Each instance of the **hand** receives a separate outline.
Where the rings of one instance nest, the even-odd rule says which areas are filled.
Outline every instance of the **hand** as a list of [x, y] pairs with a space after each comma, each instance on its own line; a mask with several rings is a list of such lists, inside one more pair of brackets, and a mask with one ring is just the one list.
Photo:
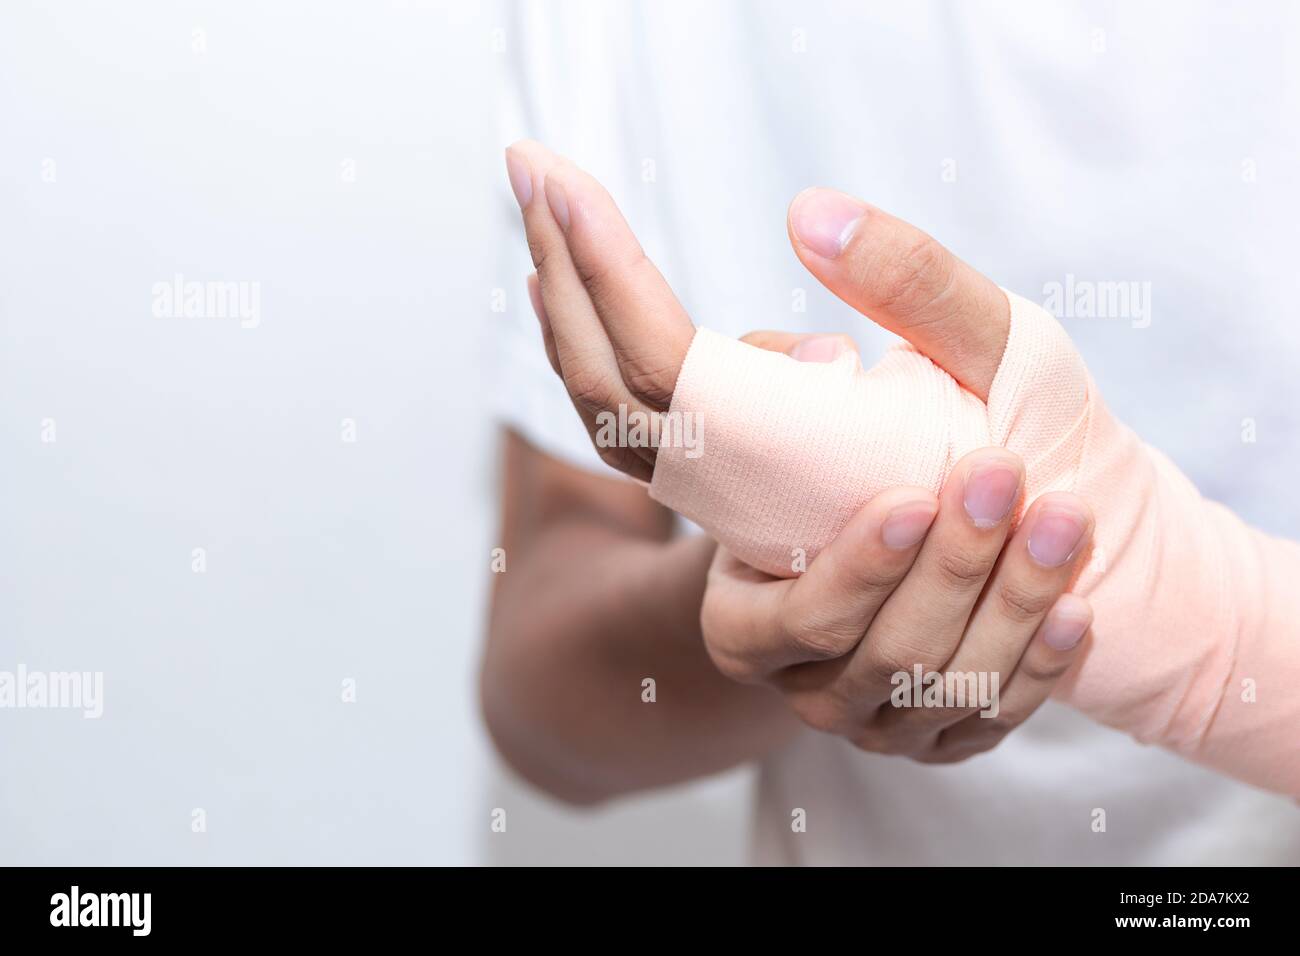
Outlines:
[[506, 151], [511, 184], [522, 209], [530, 251], [536, 272], [529, 280], [529, 293], [540, 322], [547, 355], [554, 370], [561, 378], [603, 461], [628, 475], [648, 481], [653, 470], [655, 448], [605, 446], [596, 440], [598, 414], [626, 409], [646, 413], [667, 410], [679, 371], [694, 334], [694, 327], [661, 275], [645, 255], [607, 192], [593, 179], [535, 142], [523, 141]]
[[[765, 683], [778, 689], [798, 716], [812, 728], [842, 736], [863, 750], [906, 755], [923, 762], [954, 762], [991, 748], [1039, 707], [1080, 652], [1093, 615], [1086, 600], [1064, 592], [1091, 537], [1093, 522], [1087, 506], [1073, 494], [1053, 493], [1038, 498], [1006, 541], [1024, 473], [1019, 459], [1003, 449], [985, 449], [961, 459], [937, 499], [923, 489], [893, 488], [870, 501], [798, 579], [771, 579], [719, 549], [708, 576], [701, 619], [707, 651], [723, 674], [742, 683]], [[915, 702], [909, 686], [918, 666], [924, 674], [949, 675], [971, 694], [960, 707], [943, 698], [940, 706], [895, 706], [900, 701]]]
[[[599, 414], [625, 408], [647, 414], [667, 408], [694, 332], [693, 324], [659, 272], [645, 255], [608, 193], [591, 177], [535, 142], [523, 141], [506, 150], [511, 183], [521, 207], [536, 273], [529, 281], [530, 295], [541, 323], [548, 359], [563, 381], [603, 460], [619, 471], [648, 481], [656, 455], [653, 447], [602, 447], [596, 440]], [[999, 288], [918, 229], [860, 201], [830, 190], [812, 189], [800, 194], [791, 205], [788, 225], [795, 252], [817, 278], [849, 304], [912, 343], [975, 395], [985, 400], [1002, 355], [1009, 326], [1008, 302]]]
[[[773, 580], [720, 551], [710, 574], [702, 621], [709, 653], [721, 671], [739, 681], [775, 683], [807, 724], [846, 736], [863, 748], [937, 761], [958, 759], [991, 747], [1038, 706], [1073, 659], [1092, 618], [1087, 601], [1063, 593], [1092, 532], [1089, 509], [1073, 495], [1055, 494], [1036, 500], [1010, 542], [1005, 540], [1016, 510], [1010, 502], [995, 521], [967, 512], [986, 499], [971, 473], [1002, 473], [1015, 456], [990, 450], [962, 459], [942, 490], [941, 505], [924, 489], [893, 489], [870, 502], [798, 580]], [[513, 187], [522, 207], [537, 275], [529, 283], [549, 358], [594, 437], [598, 413], [618, 408], [661, 410], [668, 406], [694, 327], [600, 185], [535, 143], [521, 143], [506, 153]], [[1008, 305], [1001, 291], [917, 229], [841, 194], [813, 189], [800, 195], [791, 206], [790, 231], [797, 255], [834, 292], [922, 350], [980, 398], [985, 400], [1007, 339]], [[998, 676], [997, 717], [991, 708], [890, 708], [896, 673], [966, 672]], [[748, 341], [810, 360], [831, 358], [833, 342], [759, 332]], [[607, 462], [636, 477], [650, 477], [654, 450], [597, 448]], [[940, 513], [932, 534], [920, 543], [936, 510]], [[1015, 493], [1023, 476], [1015, 461]], [[1074, 543], [1062, 553], [1062, 534]]]

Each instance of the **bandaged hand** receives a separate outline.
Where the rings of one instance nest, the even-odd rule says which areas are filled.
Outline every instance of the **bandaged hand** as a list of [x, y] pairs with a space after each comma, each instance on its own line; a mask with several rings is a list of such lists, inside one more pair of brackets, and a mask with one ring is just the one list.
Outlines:
[[1072, 491], [1090, 502], [1096, 514], [1095, 548], [1073, 588], [1092, 602], [1094, 634], [1055, 696], [1102, 722], [1263, 787], [1300, 795], [1300, 599], [1292, 582], [1300, 577], [1300, 548], [1251, 530], [1223, 508], [1204, 500], [1174, 466], [1112, 418], [1060, 325], [1037, 306], [1001, 290], [917, 229], [858, 200], [827, 190], [806, 191], [790, 207], [790, 233], [795, 252], [815, 276], [850, 305], [907, 341], [866, 371], [851, 352], [824, 363], [801, 362], [695, 329], [601, 188], [586, 175], [531, 144], [513, 149], [534, 191], [548, 202], [522, 202], [538, 274], [547, 351], [595, 436], [600, 413], [620, 406], [696, 420], [704, 441], [693, 456], [682, 443], [661, 443], [657, 449], [601, 448], [607, 462], [651, 483], [651, 496], [698, 522], [738, 558], [769, 575], [794, 577], [793, 554], [813, 560], [865, 504], [887, 488], [908, 484], [937, 492], [962, 455], [985, 445], [1001, 445], [1025, 460], [1025, 503], [1049, 492]]

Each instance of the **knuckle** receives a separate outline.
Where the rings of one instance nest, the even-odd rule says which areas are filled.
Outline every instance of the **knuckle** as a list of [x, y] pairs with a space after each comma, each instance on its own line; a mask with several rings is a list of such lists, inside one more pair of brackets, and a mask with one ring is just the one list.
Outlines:
[[844, 633], [821, 628], [809, 621], [796, 626], [789, 634], [791, 644], [800, 656], [810, 660], [826, 660], [840, 657], [853, 647], [852, 643]]
[[1015, 624], [1028, 624], [1036, 622], [1046, 613], [1055, 599], [1054, 595], [1021, 583], [1009, 581], [999, 585], [996, 589], [997, 606], [1002, 616]]
[[565, 377], [566, 387], [572, 400], [580, 409], [594, 413], [615, 409], [617, 405], [617, 397], [616, 390], [606, 376], [599, 373], [581, 369], [573, 369]]
[[676, 382], [676, 370], [663, 363], [654, 361], [644, 353], [633, 354], [624, 349], [617, 349], [616, 356], [624, 383], [633, 396], [648, 404], [655, 406], [667, 406], [672, 396]]
[[952, 261], [946, 250], [930, 236], [923, 235], [885, 262], [883, 273], [881, 305], [902, 317], [925, 310], [946, 292], [952, 280]]
[[936, 569], [942, 586], [951, 592], [964, 593], [982, 586], [991, 566], [990, 559], [969, 548], [947, 548], [940, 553], [936, 560]]
[[828, 620], [814, 614], [788, 608], [783, 611], [782, 627], [792, 647], [802, 656], [811, 660], [824, 660], [840, 657], [853, 648], [861, 638], [861, 634], [856, 626]]
[[911, 679], [915, 665], [921, 664], [923, 671], [929, 670], [928, 662], [916, 659], [914, 655], [909, 654], [900, 646], [889, 642], [881, 641], [869, 646], [866, 655], [866, 673], [871, 680], [878, 684], [891, 684], [900, 673]]
[[[980, 712], [981, 705], [968, 699], [965, 703], [945, 702], [939, 706], [924, 708], [914, 712], [910, 718], [921, 724], [932, 726], [941, 729], [962, 721], [977, 717]], [[982, 719], [981, 723], [989, 723], [992, 719]]]
[[892, 569], [874, 565], [865, 564], [853, 570], [851, 585], [856, 594], [865, 596], [892, 593], [902, 581], [906, 569], [901, 567]]

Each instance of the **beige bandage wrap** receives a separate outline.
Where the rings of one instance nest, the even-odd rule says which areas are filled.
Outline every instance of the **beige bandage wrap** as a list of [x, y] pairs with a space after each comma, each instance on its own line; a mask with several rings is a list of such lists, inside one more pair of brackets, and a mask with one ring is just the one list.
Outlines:
[[813, 558], [875, 493], [899, 484], [937, 490], [960, 456], [993, 444], [1015, 451], [1026, 462], [1026, 503], [1050, 490], [1069, 490], [1088, 500], [1098, 520], [1092, 553], [1073, 590], [1090, 598], [1096, 616], [1093, 637], [1055, 695], [1095, 719], [1264, 787], [1300, 796], [1300, 548], [1249, 528], [1220, 506], [1204, 500], [1175, 466], [1109, 415], [1069, 337], [1051, 315], [1009, 292], [1011, 321], [1007, 345], [986, 405], [910, 345], [897, 345], [869, 370], [850, 352], [827, 364], [804, 363], [699, 329], [678, 378], [670, 412], [694, 415], [703, 443], [689, 456], [683, 447], [660, 447], [650, 491], [653, 498], [696, 522], [741, 559], [775, 576], [793, 577], [796, 557]]

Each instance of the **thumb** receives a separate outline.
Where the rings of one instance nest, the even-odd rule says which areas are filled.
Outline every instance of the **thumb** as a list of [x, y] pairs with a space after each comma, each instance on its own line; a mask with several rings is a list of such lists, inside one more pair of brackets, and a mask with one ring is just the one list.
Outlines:
[[1009, 326], [1009, 305], [1005, 295], [993, 282], [963, 262], [921, 230], [855, 198], [831, 189], [815, 188], [800, 193], [791, 204], [787, 220], [791, 241], [800, 260], [833, 293], [886, 329], [905, 338], [981, 400], [986, 400], [1006, 343]]
[[857, 346], [852, 338], [843, 334], [805, 334], [762, 330], [748, 333], [739, 340], [765, 350], [783, 353], [801, 362], [830, 362], [848, 352], [857, 352]]

